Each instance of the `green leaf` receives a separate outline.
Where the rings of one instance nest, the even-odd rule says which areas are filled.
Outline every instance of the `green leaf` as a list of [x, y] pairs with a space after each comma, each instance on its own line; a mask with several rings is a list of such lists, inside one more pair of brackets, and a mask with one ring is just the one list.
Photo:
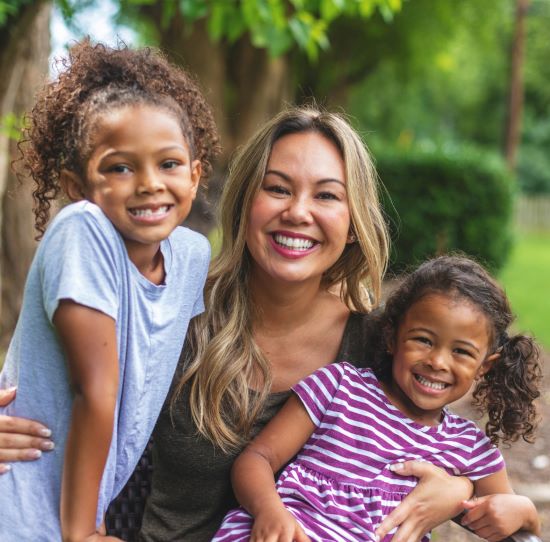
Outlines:
[[21, 129], [23, 128], [24, 116], [17, 116], [15, 113], [11, 112], [0, 118], [0, 134], [6, 135], [10, 139], [17, 141], [20, 139], [21, 133]]
[[223, 37], [225, 28], [225, 24], [227, 12], [226, 6], [220, 3], [215, 3], [212, 7], [209, 19], [208, 20], [208, 31], [211, 38], [215, 41], [219, 41]]
[[320, 10], [321, 18], [326, 21], [331, 21], [341, 14], [345, 7], [345, 0], [321, 0], [320, 6]]
[[[179, 0], [179, 9], [181, 14], [190, 22], [192, 22], [205, 16], [208, 14], [208, 4], [206, 0]], [[164, 4], [172, 4], [175, 2], [172, 0], [167, 0]]]

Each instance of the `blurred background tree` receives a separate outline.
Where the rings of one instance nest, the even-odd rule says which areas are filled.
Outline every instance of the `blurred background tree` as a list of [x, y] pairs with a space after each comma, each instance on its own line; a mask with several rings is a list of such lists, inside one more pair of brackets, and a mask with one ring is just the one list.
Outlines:
[[[431, 254], [454, 249], [468, 250], [497, 270], [504, 264], [512, 244], [511, 223], [513, 198], [520, 189], [531, 194], [550, 194], [550, 64], [550, 41], [547, 36], [550, 19], [549, 0], [494, 0], [490, 3], [473, 0], [134, 0], [111, 0], [116, 7], [116, 22], [134, 29], [136, 45], [150, 44], [162, 47], [173, 60], [195, 73], [214, 108], [225, 151], [207, 193], [195, 206], [188, 225], [206, 233], [214, 226], [211, 204], [216, 201], [229, 155], [255, 128], [286, 104], [313, 100], [326, 107], [346, 111], [378, 158], [378, 169], [391, 197], [384, 198], [394, 237], [393, 270], [399, 270]], [[524, 54], [519, 56], [525, 98], [517, 158], [517, 183], [502, 160], [508, 122], [515, 32], [519, 3], [528, 3], [523, 12]], [[98, 0], [54, 0], [77, 35], [90, 28], [77, 28], [78, 13], [99, 5]], [[25, 8], [48, 4], [31, 0], [0, 0], [0, 24], [4, 33], [7, 17], [14, 21]], [[4, 125], [8, 124], [10, 108], [3, 107]], [[17, 273], [17, 279], [22, 283], [25, 273]], [[4, 220], [3, 232], [11, 230]], [[1, 41], [1, 55], [7, 49]], [[3, 327], [4, 337], [11, 331]]]
[[0, 348], [5, 345], [15, 326], [21, 304], [24, 282], [35, 247], [31, 192], [32, 188], [29, 183], [20, 186], [10, 166], [11, 162], [17, 157], [17, 143], [22, 116], [33, 105], [35, 91], [47, 75], [50, 44], [49, 26], [51, 6], [49, 1], [17, 0], [0, 0], [0, 333]]

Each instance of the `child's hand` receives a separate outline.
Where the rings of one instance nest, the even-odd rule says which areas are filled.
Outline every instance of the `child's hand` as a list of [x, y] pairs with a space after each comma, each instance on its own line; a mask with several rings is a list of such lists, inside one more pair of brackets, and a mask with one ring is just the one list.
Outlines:
[[[491, 542], [499, 541], [517, 531], [526, 527], [524, 521], [533, 505], [528, 498], [513, 494], [495, 494], [471, 499], [463, 502], [464, 509], [468, 511], [462, 519], [461, 523], [474, 531], [476, 535]], [[527, 530], [537, 531], [536, 528]]]
[[292, 514], [283, 507], [279, 506], [263, 510], [255, 519], [250, 539], [250, 542], [311, 542], [309, 537], [306, 535], [297, 521]]

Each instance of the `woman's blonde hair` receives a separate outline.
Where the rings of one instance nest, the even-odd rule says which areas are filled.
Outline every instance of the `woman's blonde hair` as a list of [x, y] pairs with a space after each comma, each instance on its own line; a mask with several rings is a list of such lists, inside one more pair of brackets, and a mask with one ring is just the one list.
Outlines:
[[[317, 132], [336, 145], [344, 160], [352, 232], [358, 241], [347, 245], [337, 262], [324, 273], [323, 287], [338, 289], [344, 303], [353, 311], [366, 312], [379, 300], [382, 276], [386, 267], [388, 255], [388, 239], [385, 221], [379, 203], [377, 175], [367, 149], [359, 136], [341, 115], [307, 107], [286, 109], [264, 125], [237, 153], [231, 165], [220, 203], [221, 248], [218, 256], [213, 259], [204, 290], [206, 312], [191, 322], [183, 355], [185, 370], [177, 388], [176, 398], [186, 384], [190, 386], [190, 409], [199, 433], [226, 452], [237, 449], [246, 441], [270, 389], [271, 375], [269, 363], [252, 336], [255, 312], [248, 285], [251, 260], [245, 241], [252, 201], [260, 189], [274, 142], [292, 133]], [[263, 384], [261, 392], [251, 392], [250, 385], [259, 375]]]

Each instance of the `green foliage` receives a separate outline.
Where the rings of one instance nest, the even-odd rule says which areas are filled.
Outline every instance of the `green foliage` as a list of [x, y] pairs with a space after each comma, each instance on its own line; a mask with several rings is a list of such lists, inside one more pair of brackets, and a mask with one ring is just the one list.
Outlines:
[[546, 349], [550, 349], [550, 328], [548, 324], [548, 310], [549, 306], [547, 293], [550, 289], [550, 252], [548, 248], [550, 244], [550, 233], [523, 232], [517, 237], [510, 257], [499, 278], [504, 286], [509, 297], [514, 311], [518, 317], [515, 327], [518, 331], [533, 334], [542, 344]]
[[518, 157], [518, 177], [522, 191], [531, 194], [550, 194], [550, 121], [550, 65], [547, 60], [550, 56], [550, 41], [548, 37], [548, 29], [550, 25], [550, 2], [546, 0], [533, 0], [526, 23], [527, 37], [526, 41], [525, 82], [525, 99], [522, 141]]
[[[210, 38], [215, 41], [224, 40], [233, 43], [247, 32], [254, 47], [267, 49], [272, 56], [278, 56], [287, 52], [296, 46], [307, 54], [310, 60], [316, 60], [320, 50], [325, 50], [329, 47], [328, 30], [331, 23], [340, 17], [356, 17], [365, 19], [370, 17], [378, 10], [386, 20], [392, 18], [394, 13], [401, 9], [402, 0], [209, 0], [162, 0], [162, 20], [166, 26], [178, 11], [189, 25], [201, 19], [206, 19]], [[127, 15], [135, 12], [137, 7], [152, 4], [151, 0], [120, 0], [121, 10]]]
[[435, 149], [429, 150], [410, 150], [404, 153], [388, 149], [376, 151], [378, 172], [387, 191], [383, 197], [384, 208], [389, 218], [392, 232], [392, 255], [390, 271], [398, 272], [427, 258], [435, 255], [458, 250], [476, 258], [493, 270], [502, 268], [511, 247], [510, 223], [511, 219], [513, 182], [504, 165], [498, 157], [472, 149], [457, 148], [451, 149]]
[[0, 0], [0, 28], [4, 27], [8, 22], [9, 17], [15, 16], [23, 6], [32, 2], [34, 0]]
[[350, 109], [364, 128], [393, 143], [402, 136], [416, 142], [427, 139], [441, 143], [447, 141], [472, 141], [499, 149], [504, 125], [508, 76], [508, 52], [513, 20], [513, 2], [509, 0], [496, 0], [492, 2], [440, 0], [417, 0], [405, 4], [391, 25], [380, 25], [375, 18], [361, 41], [366, 52], [373, 49], [381, 52], [379, 60], [353, 90]]
[[15, 140], [19, 140], [21, 133], [21, 129], [23, 126], [23, 117], [18, 116], [14, 113], [7, 113], [4, 117], [0, 117], [0, 134], [7, 135], [11, 139]]

